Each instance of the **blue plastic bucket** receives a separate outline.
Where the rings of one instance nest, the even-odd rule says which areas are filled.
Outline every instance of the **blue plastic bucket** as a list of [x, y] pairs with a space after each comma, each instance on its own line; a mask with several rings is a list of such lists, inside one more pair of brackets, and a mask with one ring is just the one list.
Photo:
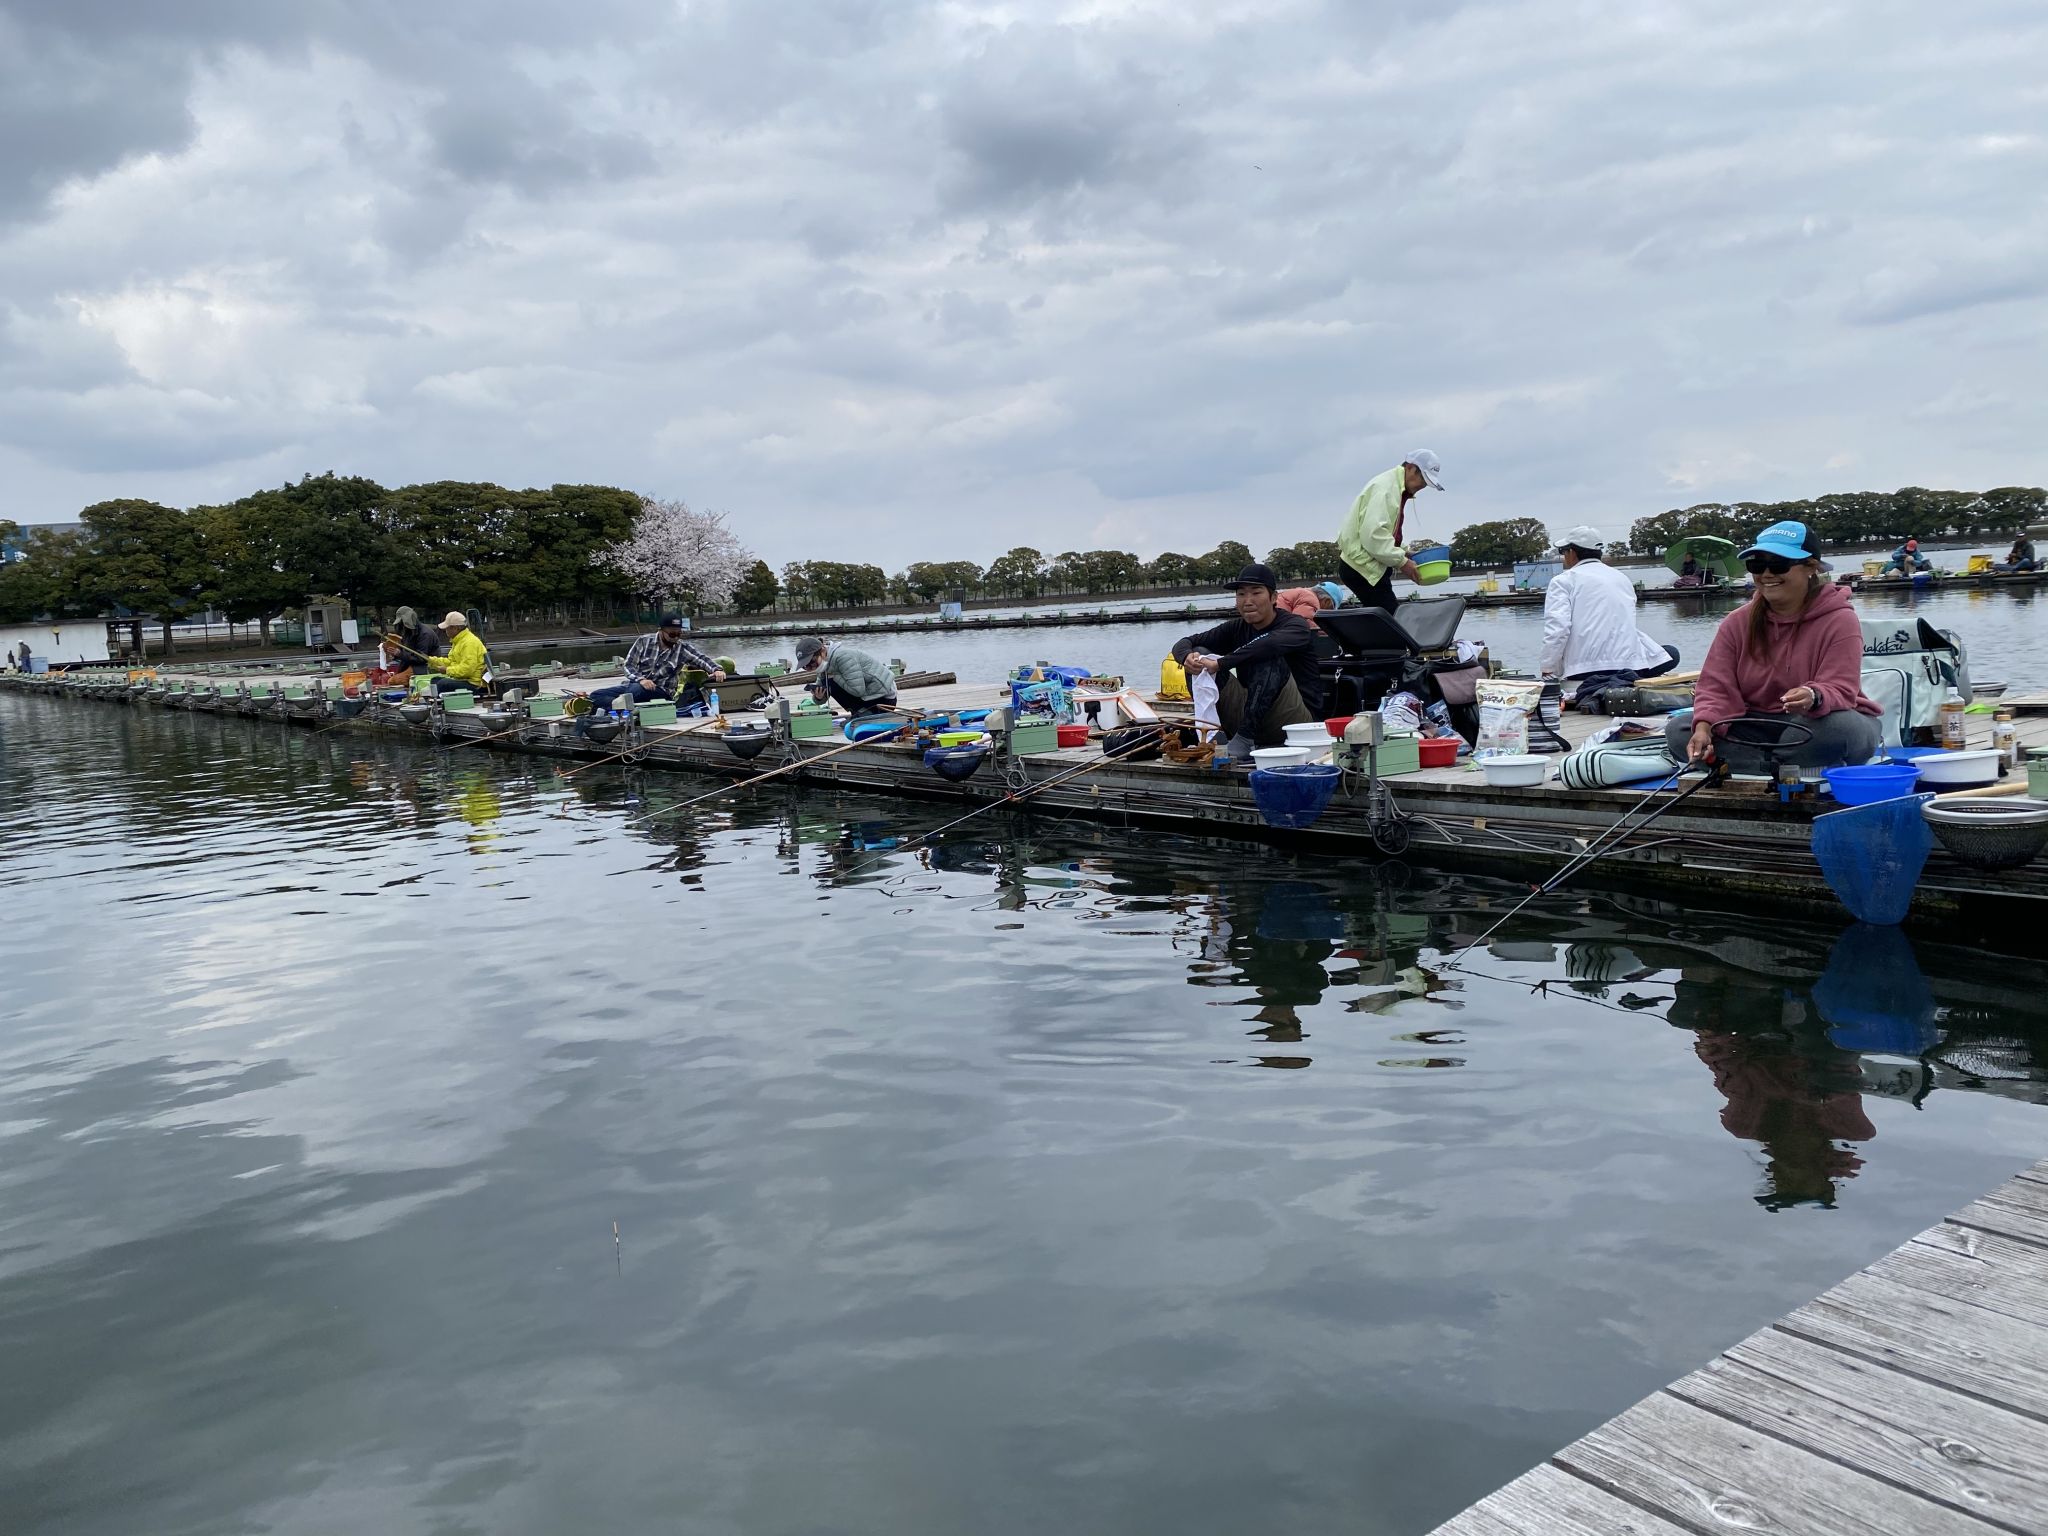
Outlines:
[[1837, 802], [1843, 806], [1867, 805], [1911, 794], [1921, 774], [1917, 763], [1885, 763], [1827, 768], [1821, 774], [1829, 785]]
[[1313, 824], [1329, 804], [1340, 778], [1340, 770], [1333, 764], [1296, 764], [1272, 769], [1255, 769], [1250, 776], [1250, 786], [1261, 816], [1268, 825], [1287, 829], [1301, 829]]

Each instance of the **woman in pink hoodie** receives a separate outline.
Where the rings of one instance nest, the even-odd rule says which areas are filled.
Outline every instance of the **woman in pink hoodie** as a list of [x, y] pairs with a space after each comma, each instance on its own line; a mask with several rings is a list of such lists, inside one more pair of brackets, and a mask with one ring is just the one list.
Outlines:
[[[1722, 758], [1738, 773], [1768, 773], [1779, 761], [1810, 767], [1860, 764], [1872, 758], [1879, 745], [1878, 706], [1860, 690], [1863, 649], [1861, 627], [1844, 593], [1823, 577], [1814, 539], [1805, 524], [1791, 520], [1768, 526], [1740, 557], [1755, 579], [1757, 596], [1722, 620], [1701, 668], [1692, 721], [1674, 720], [1666, 729], [1671, 755], [1699, 762]], [[1772, 750], [1781, 739], [1791, 744]]]

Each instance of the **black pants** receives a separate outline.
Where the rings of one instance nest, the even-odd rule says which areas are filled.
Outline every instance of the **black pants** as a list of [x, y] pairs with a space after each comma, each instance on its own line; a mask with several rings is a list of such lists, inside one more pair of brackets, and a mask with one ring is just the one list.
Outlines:
[[1666, 661], [1654, 667], [1637, 670], [1618, 670], [1574, 675], [1566, 680], [1577, 685], [1570, 703], [1573, 708], [1597, 709], [1606, 690], [1634, 687], [1638, 682], [1662, 676], [1674, 669], [1680, 659], [1680, 651], [1667, 643], [1663, 646], [1667, 656]]
[[1368, 583], [1358, 571], [1340, 560], [1339, 573], [1342, 580], [1358, 599], [1362, 606], [1381, 609], [1392, 615], [1398, 604], [1392, 587], [1393, 572], [1385, 569], [1377, 582]]
[[438, 694], [455, 691], [466, 691], [481, 695], [487, 693], [487, 684], [475, 683], [441, 674], [433, 677], [433, 686]]
[[835, 680], [828, 679], [825, 686], [832, 701], [855, 717], [894, 710], [897, 702], [893, 695], [871, 700], [860, 700]]
[[1217, 715], [1226, 736], [1249, 735], [1259, 747], [1285, 745], [1285, 725], [1310, 722], [1318, 717], [1307, 708], [1288, 665], [1281, 659], [1239, 666], [1219, 678]]

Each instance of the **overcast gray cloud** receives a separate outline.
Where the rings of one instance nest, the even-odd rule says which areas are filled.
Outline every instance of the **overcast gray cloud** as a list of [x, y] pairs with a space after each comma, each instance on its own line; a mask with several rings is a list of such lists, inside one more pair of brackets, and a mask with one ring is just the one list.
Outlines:
[[722, 508], [769, 559], [989, 557], [1012, 544], [1190, 549], [1328, 536], [1359, 483], [1418, 443], [1442, 454], [1453, 490], [1425, 505], [1425, 532], [1521, 513], [1612, 528], [1672, 504], [1914, 484], [1977, 486], [2044, 479], [2038, 375], [2048, 319], [2048, 11], [2030, 0], [1931, 8], [1904, 0], [1804, 5], [1517, 0], [1467, 4], [1084, 0], [1068, 5], [598, 0], [350, 0], [0, 0], [0, 516], [53, 520], [116, 493], [195, 503], [329, 467], [384, 479], [603, 480]]

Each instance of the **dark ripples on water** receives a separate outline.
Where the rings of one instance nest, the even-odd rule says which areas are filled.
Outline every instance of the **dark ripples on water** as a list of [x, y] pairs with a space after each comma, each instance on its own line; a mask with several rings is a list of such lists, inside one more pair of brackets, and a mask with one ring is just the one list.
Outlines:
[[544, 766], [227, 720], [0, 696], [0, 1525], [11, 1533], [283, 1531], [1419, 1531], [2039, 1155], [2040, 966], [1589, 893], [1530, 912], [1460, 977], [1442, 968], [1518, 888], [1072, 823], [994, 823], [917, 857], [886, 846], [943, 810], [785, 792], [629, 829], [643, 795], [672, 803], [688, 781], [595, 772], [565, 784]]

